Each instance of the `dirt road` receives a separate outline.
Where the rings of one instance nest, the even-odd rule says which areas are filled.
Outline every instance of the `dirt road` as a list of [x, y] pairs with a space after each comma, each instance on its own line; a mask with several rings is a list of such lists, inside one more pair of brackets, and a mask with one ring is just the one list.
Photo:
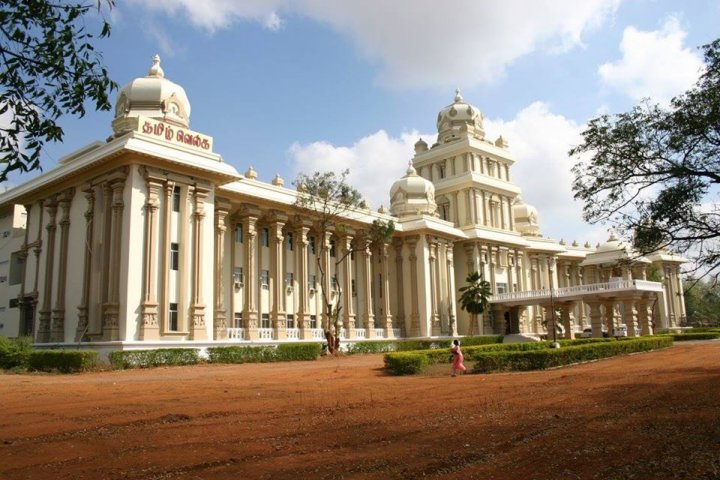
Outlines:
[[385, 376], [380, 355], [325, 358], [315, 362], [179, 367], [137, 371], [117, 371], [72, 375], [0, 375], [0, 479], [29, 479], [339, 479], [436, 478], [487, 479], [720, 479], [720, 341], [679, 343], [669, 349], [541, 372], [449, 377], [448, 366], [435, 367], [426, 375], [410, 377]]

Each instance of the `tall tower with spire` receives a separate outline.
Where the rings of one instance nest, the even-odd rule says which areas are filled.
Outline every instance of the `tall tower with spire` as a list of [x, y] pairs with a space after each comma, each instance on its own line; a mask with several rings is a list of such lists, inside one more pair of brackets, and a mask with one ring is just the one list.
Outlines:
[[512, 211], [513, 203], [520, 193], [520, 189], [511, 183], [511, 168], [515, 161], [508, 149], [508, 143], [500, 136], [494, 143], [486, 139], [482, 113], [477, 107], [465, 102], [459, 90], [456, 90], [453, 103], [443, 108], [437, 115], [437, 141], [430, 147], [421, 139], [416, 143], [413, 164], [418, 174], [434, 184], [438, 213], [441, 218], [451, 222], [471, 237], [482, 237], [481, 231], [489, 231], [512, 235], [517, 233], [514, 227]]

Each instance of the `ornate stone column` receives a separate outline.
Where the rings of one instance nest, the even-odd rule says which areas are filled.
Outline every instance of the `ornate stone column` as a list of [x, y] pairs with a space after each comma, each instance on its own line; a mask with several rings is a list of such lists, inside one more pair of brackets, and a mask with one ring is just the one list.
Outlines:
[[158, 244], [158, 225], [159, 221], [158, 214], [161, 196], [163, 192], [163, 179], [154, 177], [145, 171], [147, 194], [145, 207], [145, 213], [144, 286], [143, 300], [141, 305], [142, 313], [142, 323], [139, 334], [139, 340], [154, 340], [159, 338], [157, 290], [157, 270], [158, 260], [157, 256]]
[[438, 282], [438, 278], [436, 261], [437, 257], [437, 241], [432, 240], [428, 237], [429, 262], [430, 284], [431, 312], [431, 335], [438, 336], [441, 334], [441, 330], [440, 319], [438, 313], [438, 290], [437, 286]]
[[372, 259], [372, 253], [370, 247], [370, 239], [365, 237], [362, 241], [364, 242], [364, 247], [361, 252], [363, 259], [363, 276], [365, 296], [365, 302], [363, 314], [367, 338], [371, 338], [375, 337], [375, 319], [373, 311], [372, 280], [372, 267], [371, 263]]
[[649, 304], [649, 294], [644, 294], [638, 301], [637, 305], [638, 311], [638, 320], [640, 332], [640, 335], [652, 335], [653, 333], [651, 325], [652, 311]]
[[51, 317], [52, 313], [51, 308], [54, 268], [56, 220], [57, 210], [58, 205], [57, 200], [55, 196], [44, 202], [48, 216], [48, 222], [46, 226], [47, 236], [46, 263], [44, 285], [42, 295], [42, 306], [39, 315], [39, 326], [37, 334], [37, 343], [44, 343], [49, 342], [51, 338]]
[[107, 294], [107, 300], [103, 307], [103, 340], [111, 341], [120, 340], [119, 323], [119, 286], [121, 269], [122, 237], [122, 220], [124, 208], [124, 201], [123, 197], [126, 173], [119, 173], [107, 182], [105, 192], [111, 196], [111, 222], [109, 244], [109, 264], [106, 269], [108, 273]]
[[419, 316], [418, 303], [419, 303], [418, 294], [417, 262], [418, 258], [416, 252], [419, 236], [410, 236], [405, 238], [409, 252], [410, 276], [410, 291], [411, 295], [410, 302], [411, 307], [410, 318], [410, 330], [407, 335], [417, 337], [421, 335], [419, 320]]
[[226, 310], [225, 287], [225, 246], [227, 226], [226, 221], [231, 206], [229, 202], [221, 199], [216, 199], [215, 208], [215, 263], [214, 267], [215, 285], [215, 302], [213, 328], [213, 338], [216, 340], [226, 339], [228, 326]]
[[253, 340], [258, 338], [258, 313], [256, 303], [259, 274], [257, 260], [257, 233], [256, 226], [260, 213], [259, 209], [252, 207], [246, 207], [242, 217], [242, 226], [245, 236], [244, 248], [245, 252], [245, 265], [247, 273], [244, 289], [245, 298], [244, 301], [243, 320], [245, 331], [247, 338]]
[[298, 298], [297, 321], [301, 339], [309, 339], [313, 337], [310, 330], [310, 324], [308, 298], [308, 240], [307, 235], [309, 231], [309, 227], [303, 224], [302, 220], [298, 220], [301, 224], [294, 230], [296, 272], [298, 272], [298, 288], [299, 286]]
[[[607, 334], [612, 335], [614, 327], [615, 305], [614, 300], [603, 301], [603, 305], [605, 309], [604, 316], [605, 326], [607, 330]], [[593, 334], [594, 332], [594, 326], [593, 328]]]
[[89, 330], [89, 303], [90, 289], [92, 278], [92, 264], [94, 220], [95, 192], [93, 187], [89, 185], [84, 191], [87, 204], [87, 208], [84, 214], [86, 222], [86, 230], [83, 266], [82, 293], [81, 301], [78, 307], [78, 324], [75, 337], [75, 342], [82, 342]]
[[204, 283], [203, 274], [203, 257], [204, 247], [203, 243], [204, 235], [205, 201], [208, 195], [209, 191], [203, 188], [196, 186], [193, 193], [194, 200], [193, 223], [193, 260], [192, 295], [193, 301], [191, 307], [192, 327], [190, 331], [193, 340], [207, 340], [207, 331], [205, 319], [205, 307], [203, 295], [203, 287]]
[[270, 280], [271, 298], [272, 302], [270, 314], [272, 325], [276, 340], [283, 340], [287, 339], [286, 321], [286, 314], [283, 306], [283, 302], [285, 294], [284, 263], [284, 236], [282, 230], [287, 221], [288, 217], [282, 213], [276, 211], [271, 214], [269, 230], [271, 244], [270, 255]]
[[[19, 303], [20, 327], [19, 335], [26, 335], [28, 326], [26, 322], [28, 316], [28, 312], [32, 312], [30, 302], [27, 302], [26, 294], [27, 260], [29, 248], [28, 241], [29, 237], [31, 212], [32, 208], [32, 204], [26, 204], [24, 206], [26, 214], [26, 222], [23, 241], [19, 255], [19, 259], [22, 263], [23, 266], [21, 276], [21, 281], [20, 292], [18, 296]], [[30, 328], [30, 331], [33, 332], [34, 328]]]
[[402, 238], [395, 238], [393, 241], [393, 245], [395, 249], [396, 272], [397, 298], [397, 311], [395, 317], [397, 325], [401, 328], [404, 337], [406, 336], [405, 319], [404, 285], [403, 262], [403, 242]]
[[629, 337], [633, 337], [638, 336], [638, 327], [639, 313], [637, 309], [636, 303], [640, 299], [637, 297], [624, 299], [623, 304], [623, 322], [627, 328], [627, 333]]
[[385, 338], [389, 339], [394, 338], [393, 327], [393, 321], [390, 309], [390, 287], [389, 276], [388, 253], [389, 244], [384, 243], [379, 247], [381, 270], [381, 284], [380, 288], [382, 299], [382, 309], [380, 321], [380, 324], [384, 330]]
[[159, 254], [161, 276], [159, 318], [160, 334], [170, 331], [169, 319], [170, 277], [171, 219], [175, 182], [166, 181], [164, 185], [164, 205], [162, 223], [162, 231], [163, 239], [160, 245]]
[[330, 328], [330, 320], [327, 313], [328, 303], [332, 303], [332, 296], [330, 284], [331, 275], [330, 268], [330, 246], [331, 232], [323, 232], [317, 229], [318, 235], [317, 241], [320, 242], [317, 249], [316, 266], [320, 274], [319, 280], [321, 284], [320, 287], [322, 290], [322, 308], [317, 317], [320, 321], [321, 327], [325, 330]]
[[58, 268], [57, 287], [55, 305], [52, 312], [51, 339], [52, 342], [65, 342], [65, 304], [67, 273], [68, 243], [69, 238], [70, 216], [70, 209], [75, 190], [71, 188], [62, 193], [59, 200], [59, 205], [61, 210], [60, 229], [60, 250], [58, 258]]
[[564, 338], [569, 339], [575, 339], [574, 328], [574, 320], [573, 316], [574, 302], [563, 302], [561, 305], [561, 320], [565, 331]]
[[454, 263], [453, 243], [449, 241], [445, 243], [446, 254], [447, 282], [448, 313], [449, 319], [449, 334], [452, 336], [458, 336], [457, 321], [457, 314], [456, 307], [457, 303], [456, 298]]
[[593, 338], [603, 338], [602, 329], [602, 323], [601, 302], [587, 302], [590, 309], [590, 318], [592, 330], [592, 334]]
[[677, 285], [677, 292], [679, 292], [678, 299], [678, 309], [679, 307], [678, 315], [683, 323], [687, 321], [686, 310], [684, 296], [684, 291], [682, 282], [682, 278], [680, 274], [680, 267], [676, 264], [675, 269], [675, 277]]
[[343, 266], [343, 325], [346, 331], [347, 338], [355, 338], [355, 320], [354, 303], [352, 299], [352, 245], [353, 237], [347, 232], [341, 239], [342, 252], [343, 258], [342, 262]]

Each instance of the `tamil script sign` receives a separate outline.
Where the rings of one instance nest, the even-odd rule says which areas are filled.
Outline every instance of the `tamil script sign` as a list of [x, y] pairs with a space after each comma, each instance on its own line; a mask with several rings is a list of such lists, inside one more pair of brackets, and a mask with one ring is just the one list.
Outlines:
[[139, 132], [177, 145], [181, 145], [206, 152], [211, 152], [213, 139], [209, 136], [204, 135], [199, 133], [152, 119], [143, 117], [139, 119], [138, 128]]

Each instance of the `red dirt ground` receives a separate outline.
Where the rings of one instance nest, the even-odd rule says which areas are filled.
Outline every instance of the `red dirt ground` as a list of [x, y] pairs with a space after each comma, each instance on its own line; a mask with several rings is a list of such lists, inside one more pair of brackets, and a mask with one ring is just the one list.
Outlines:
[[315, 362], [179, 367], [137, 371], [116, 371], [71, 375], [0, 375], [0, 479], [19, 479], [324, 479], [451, 478], [472, 479], [720, 479], [720, 341], [682, 343], [666, 350], [610, 359], [548, 371], [450, 377], [448, 366], [439, 366], [422, 376], [392, 377], [382, 372], [382, 355], [324, 358]]

